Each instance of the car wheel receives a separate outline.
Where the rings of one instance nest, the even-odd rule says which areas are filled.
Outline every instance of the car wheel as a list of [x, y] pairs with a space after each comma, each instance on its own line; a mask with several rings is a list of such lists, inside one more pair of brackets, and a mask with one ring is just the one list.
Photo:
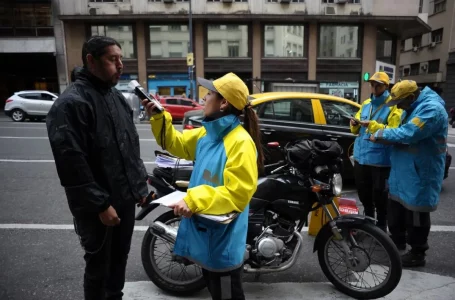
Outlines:
[[12, 112], [11, 117], [13, 121], [18, 122], [23, 122], [25, 120], [26, 116], [25, 112], [20, 109], [14, 109]]

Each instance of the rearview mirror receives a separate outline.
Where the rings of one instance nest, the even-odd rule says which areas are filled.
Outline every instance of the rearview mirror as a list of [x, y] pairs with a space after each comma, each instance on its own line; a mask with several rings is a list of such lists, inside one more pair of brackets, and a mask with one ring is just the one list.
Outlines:
[[267, 143], [267, 146], [270, 148], [276, 148], [280, 147], [280, 144], [277, 142], [271, 142]]

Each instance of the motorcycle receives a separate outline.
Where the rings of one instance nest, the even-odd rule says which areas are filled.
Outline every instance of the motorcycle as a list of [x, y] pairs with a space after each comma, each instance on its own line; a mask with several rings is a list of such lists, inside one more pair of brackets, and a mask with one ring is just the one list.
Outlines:
[[[377, 227], [374, 219], [361, 215], [341, 215], [335, 203], [335, 199], [340, 197], [342, 186], [341, 172], [343, 165], [341, 147], [335, 142], [322, 142], [313, 140], [294, 143], [282, 147], [276, 142], [269, 143], [267, 147], [277, 149], [283, 153], [284, 160], [272, 165], [267, 165], [267, 175], [258, 179], [257, 190], [250, 201], [248, 230], [245, 253], [244, 272], [257, 275], [285, 271], [292, 267], [298, 259], [303, 243], [303, 239], [300, 233], [310, 212], [321, 207], [330, 220], [319, 231], [314, 241], [313, 252], [317, 252], [319, 265], [327, 279], [339, 290], [347, 295], [359, 299], [372, 299], [384, 297], [394, 290], [400, 281], [402, 272], [401, 259], [397, 248], [388, 235]], [[201, 268], [188, 259], [174, 255], [172, 251], [177, 235], [180, 218], [170, 210], [158, 216], [146, 232], [143, 239], [141, 255], [143, 266], [148, 276], [157, 287], [172, 294], [186, 296], [197, 292], [205, 288], [205, 282], [202, 276]], [[174, 168], [155, 168], [147, 181], [156, 189], [150, 193], [148, 203], [138, 214], [136, 219], [141, 220], [159, 206], [152, 201], [177, 190], [186, 191], [192, 167], [179, 167]], [[380, 255], [379, 259], [373, 259], [373, 255]], [[163, 243], [163, 250], [157, 251]]]

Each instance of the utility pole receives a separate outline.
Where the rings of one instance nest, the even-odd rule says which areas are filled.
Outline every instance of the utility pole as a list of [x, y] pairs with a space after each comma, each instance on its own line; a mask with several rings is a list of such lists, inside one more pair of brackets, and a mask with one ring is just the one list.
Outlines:
[[193, 99], [197, 99], [195, 96], [193, 83], [194, 79], [194, 64], [193, 43], [193, 37], [192, 16], [192, 0], [189, 0], [189, 27], [188, 25], [189, 33], [189, 42], [187, 60], [188, 71], [189, 75], [190, 87], [190, 94]]

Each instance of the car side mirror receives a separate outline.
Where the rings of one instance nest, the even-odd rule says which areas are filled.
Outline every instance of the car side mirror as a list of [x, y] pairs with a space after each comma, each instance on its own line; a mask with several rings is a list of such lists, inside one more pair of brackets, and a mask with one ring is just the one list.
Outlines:
[[280, 146], [281, 145], [277, 142], [270, 142], [268, 143], [267, 144], [268, 148], [279, 148]]

